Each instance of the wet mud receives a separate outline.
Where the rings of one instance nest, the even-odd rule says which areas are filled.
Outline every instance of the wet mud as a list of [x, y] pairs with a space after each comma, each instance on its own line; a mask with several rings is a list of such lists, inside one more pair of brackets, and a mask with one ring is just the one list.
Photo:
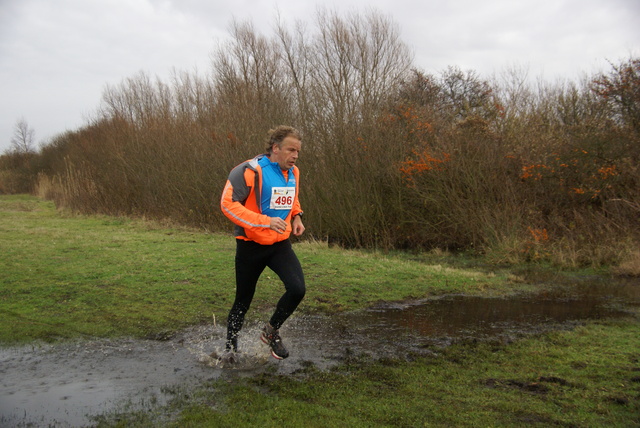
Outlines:
[[434, 352], [459, 340], [490, 340], [511, 341], [527, 334], [572, 327], [587, 320], [615, 318], [628, 315], [626, 308], [640, 305], [640, 280], [615, 281], [596, 279], [580, 285], [533, 296], [512, 297], [507, 299], [460, 296], [448, 296], [417, 302], [383, 304], [367, 310], [328, 317], [317, 315], [293, 316], [281, 330], [281, 334], [291, 353], [289, 359], [278, 361], [272, 358], [266, 346], [259, 339], [261, 325], [247, 325], [240, 335], [240, 356], [231, 368], [210, 355], [221, 354], [225, 331], [222, 325], [198, 326], [181, 332], [168, 340], [138, 340], [132, 339], [77, 341], [58, 344], [44, 344], [0, 348], [0, 426], [91, 426], [99, 415], [130, 410], [147, 409], [167, 403], [179, 390], [213, 379], [260, 373], [267, 370], [288, 375], [310, 365], [325, 370], [351, 356], [406, 358]]

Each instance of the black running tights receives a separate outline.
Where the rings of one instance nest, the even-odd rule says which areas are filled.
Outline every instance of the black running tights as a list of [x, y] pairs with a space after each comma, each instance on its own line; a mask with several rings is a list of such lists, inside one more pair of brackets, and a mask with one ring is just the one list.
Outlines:
[[305, 295], [305, 284], [304, 275], [299, 261], [292, 248], [290, 240], [281, 241], [272, 245], [263, 245], [250, 241], [236, 239], [237, 244], [235, 261], [236, 281], [236, 296], [227, 321], [227, 347], [237, 348], [237, 336], [243, 325], [245, 316], [250, 307], [259, 277], [267, 266], [276, 273], [284, 284], [285, 292], [278, 302], [274, 313], [270, 320], [271, 327], [278, 330], [284, 322], [295, 310]]

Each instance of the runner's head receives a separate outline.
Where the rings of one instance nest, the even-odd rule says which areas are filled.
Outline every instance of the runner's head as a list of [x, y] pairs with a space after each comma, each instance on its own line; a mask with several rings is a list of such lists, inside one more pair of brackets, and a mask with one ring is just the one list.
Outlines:
[[301, 133], [293, 127], [287, 126], [280, 126], [269, 131], [266, 150], [269, 157], [272, 162], [277, 162], [282, 170], [288, 170], [295, 165], [301, 149]]

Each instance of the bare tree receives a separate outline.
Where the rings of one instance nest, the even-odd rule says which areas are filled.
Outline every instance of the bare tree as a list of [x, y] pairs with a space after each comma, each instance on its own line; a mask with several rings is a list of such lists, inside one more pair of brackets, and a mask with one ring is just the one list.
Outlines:
[[25, 119], [21, 118], [16, 123], [14, 129], [14, 133], [10, 141], [12, 150], [17, 153], [31, 153], [35, 151], [35, 130], [29, 126]]
[[618, 123], [630, 125], [635, 131], [640, 131], [640, 58], [631, 58], [619, 65], [611, 64], [613, 70], [607, 74], [601, 74], [594, 79], [592, 83], [593, 91], [603, 99], [609, 102], [611, 106], [614, 118]]
[[449, 66], [442, 74], [441, 78], [442, 96], [442, 103], [449, 111], [452, 117], [458, 119], [464, 119], [473, 115], [483, 117], [491, 103], [492, 89], [488, 82], [481, 79], [475, 71], [471, 70], [464, 72], [459, 67]]

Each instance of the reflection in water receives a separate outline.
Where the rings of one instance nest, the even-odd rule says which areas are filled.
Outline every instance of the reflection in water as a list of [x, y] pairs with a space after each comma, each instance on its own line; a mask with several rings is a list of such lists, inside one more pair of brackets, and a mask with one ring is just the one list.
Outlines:
[[481, 337], [492, 336], [505, 330], [527, 330], [547, 324], [614, 317], [623, 315], [622, 311], [606, 307], [600, 299], [584, 299], [563, 301], [535, 298], [490, 299], [477, 297], [451, 296], [402, 309], [378, 311], [369, 311], [363, 315], [364, 323], [387, 327], [396, 326], [405, 328], [420, 336], [470, 336]]
[[363, 353], [378, 357], [394, 356], [401, 357], [408, 352], [419, 352], [432, 345], [442, 346], [458, 339], [510, 339], [525, 334], [572, 326], [581, 321], [619, 317], [628, 315], [623, 306], [640, 304], [640, 281], [635, 279], [624, 282], [611, 283], [599, 280], [578, 286], [544, 292], [538, 295], [503, 298], [490, 298], [466, 296], [447, 296], [418, 303], [402, 305], [386, 305], [363, 311], [335, 316], [330, 319], [307, 317], [293, 326], [293, 337], [303, 337], [306, 342], [313, 341], [316, 346], [333, 355], [338, 355], [346, 351], [359, 354]]

